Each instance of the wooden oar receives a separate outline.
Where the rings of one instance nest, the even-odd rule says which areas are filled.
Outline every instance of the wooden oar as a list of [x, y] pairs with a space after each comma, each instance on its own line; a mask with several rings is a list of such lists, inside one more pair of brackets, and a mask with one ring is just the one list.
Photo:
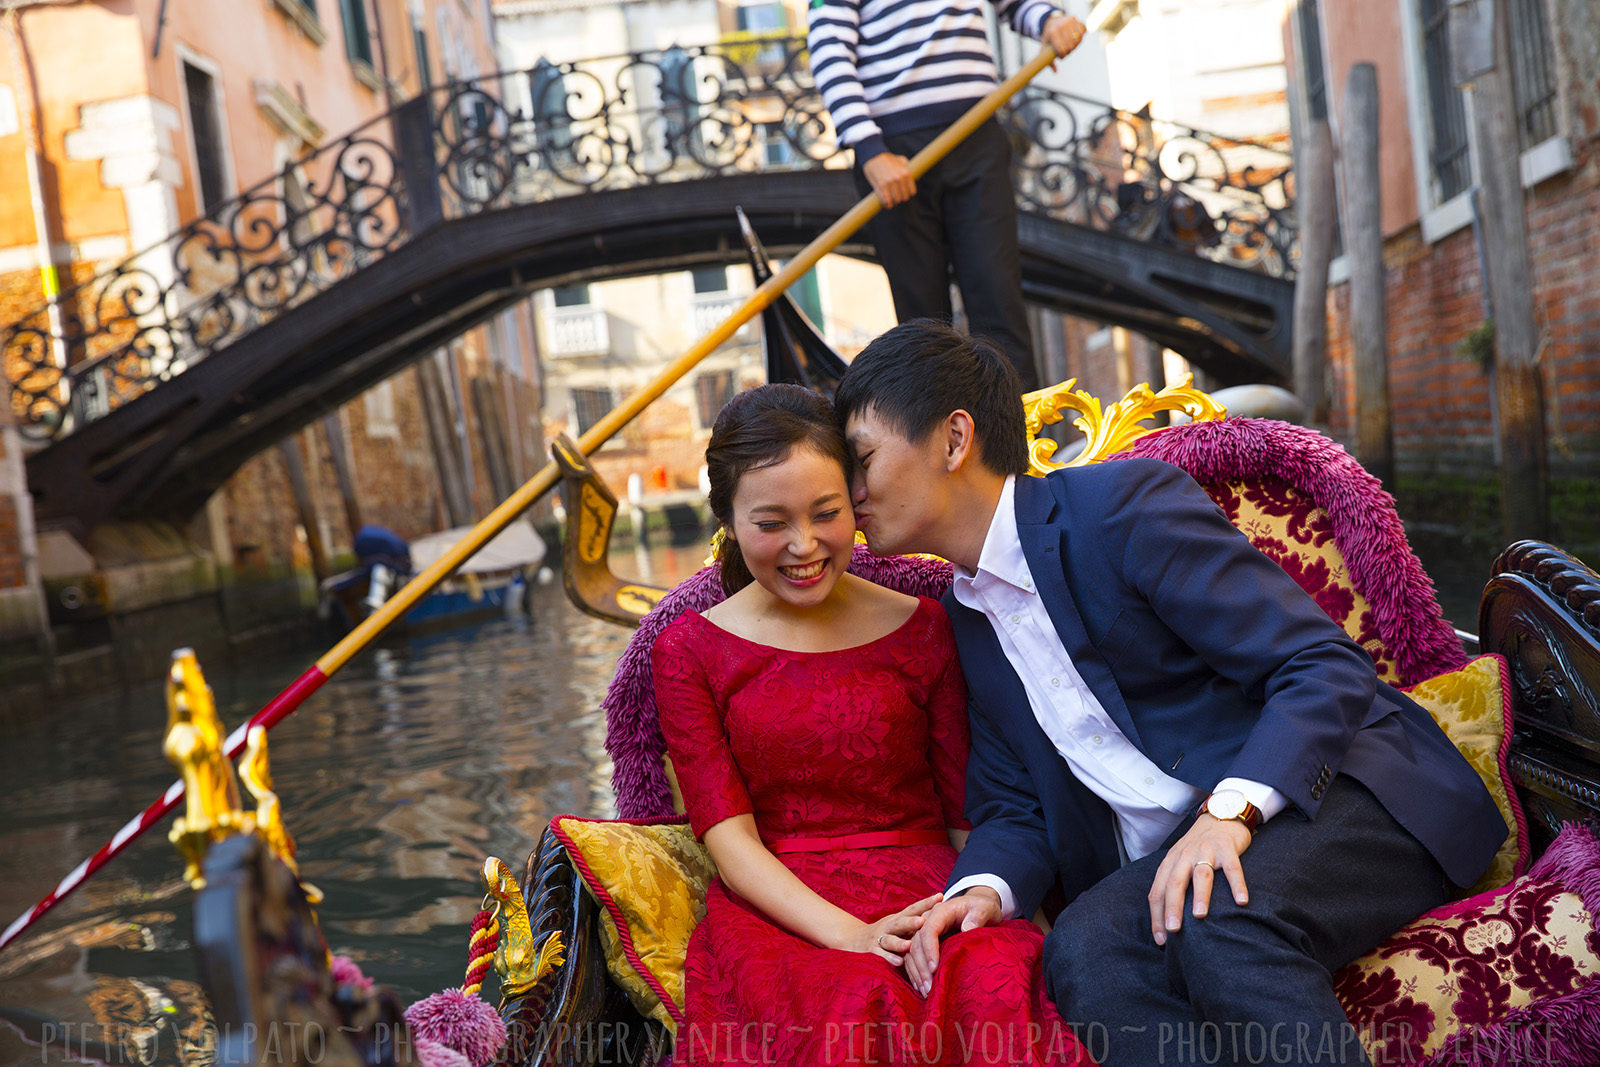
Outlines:
[[[561, 472], [552, 460], [464, 536], [456, 545], [405, 585], [230, 736], [225, 747], [230, 760], [243, 750], [248, 729], [257, 724], [269, 729], [295, 710], [331, 676], [557, 483]], [[863, 199], [804, 248], [784, 268], [760, 286], [730, 316], [644, 386], [591, 427], [576, 443], [585, 456], [590, 455], [842, 242], [854, 234], [882, 208], [875, 193]], [[183, 797], [184, 787], [180, 780], [122, 829], [106, 845], [68, 874], [53, 891], [0, 934], [0, 951], [148, 828], [168, 814]], [[909, 161], [909, 170], [917, 180], [1058, 56], [1047, 44], [1038, 55], [979, 101]]]

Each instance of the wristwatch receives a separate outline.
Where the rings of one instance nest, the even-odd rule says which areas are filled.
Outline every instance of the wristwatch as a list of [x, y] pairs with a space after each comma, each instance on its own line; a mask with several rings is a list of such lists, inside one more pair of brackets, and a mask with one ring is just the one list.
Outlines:
[[1260, 811], [1238, 790], [1227, 789], [1214, 792], [1202, 803], [1196, 815], [1207, 814], [1219, 820], [1241, 821], [1253, 834], [1260, 820]]

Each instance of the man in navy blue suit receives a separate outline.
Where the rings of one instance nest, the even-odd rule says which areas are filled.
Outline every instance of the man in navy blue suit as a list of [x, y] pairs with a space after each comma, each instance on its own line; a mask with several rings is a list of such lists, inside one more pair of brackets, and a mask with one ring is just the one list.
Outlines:
[[854, 496], [858, 525], [876, 554], [935, 553], [955, 565], [954, 587], [946, 597], [969, 690], [972, 743], [965, 802], [973, 828], [945, 894], [913, 939], [890, 938], [920, 992], [929, 990], [944, 936], [1039, 910], [1053, 886], [1067, 901], [1044, 945], [1045, 980], [1063, 1015], [1104, 1067], [1174, 1063], [1367, 1063], [1331, 987], [1330, 974], [1485, 871], [1508, 829], [1477, 775], [1422, 708], [1376, 678], [1372, 660], [1274, 563], [1254, 548], [1186, 472], [1155, 460], [1124, 460], [1029, 477], [1024, 416], [1015, 375], [994, 347], [925, 320], [891, 329], [856, 357], [835, 400], [857, 460]]

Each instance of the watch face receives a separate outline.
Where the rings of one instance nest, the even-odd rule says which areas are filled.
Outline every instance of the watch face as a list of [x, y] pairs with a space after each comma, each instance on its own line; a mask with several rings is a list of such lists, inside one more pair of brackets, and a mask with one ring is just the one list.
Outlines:
[[1207, 812], [1216, 818], [1226, 820], [1240, 818], [1244, 813], [1247, 802], [1243, 794], [1232, 790], [1216, 792], [1209, 799], [1206, 806]]

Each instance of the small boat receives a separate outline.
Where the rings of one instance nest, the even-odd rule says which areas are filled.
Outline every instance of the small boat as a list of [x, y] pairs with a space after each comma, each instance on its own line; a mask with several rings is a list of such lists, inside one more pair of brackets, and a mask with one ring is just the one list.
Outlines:
[[[404, 616], [401, 625], [410, 628], [459, 624], [502, 612], [526, 612], [526, 588], [535, 579], [548, 551], [545, 542], [526, 519], [515, 521], [455, 570], [455, 574], [432, 591]], [[353, 544], [358, 566], [321, 582], [319, 611], [338, 632], [344, 633], [364, 619], [415, 573], [428, 567], [453, 547], [471, 528], [462, 527], [431, 534], [409, 543], [385, 527], [369, 525], [358, 531]]]

